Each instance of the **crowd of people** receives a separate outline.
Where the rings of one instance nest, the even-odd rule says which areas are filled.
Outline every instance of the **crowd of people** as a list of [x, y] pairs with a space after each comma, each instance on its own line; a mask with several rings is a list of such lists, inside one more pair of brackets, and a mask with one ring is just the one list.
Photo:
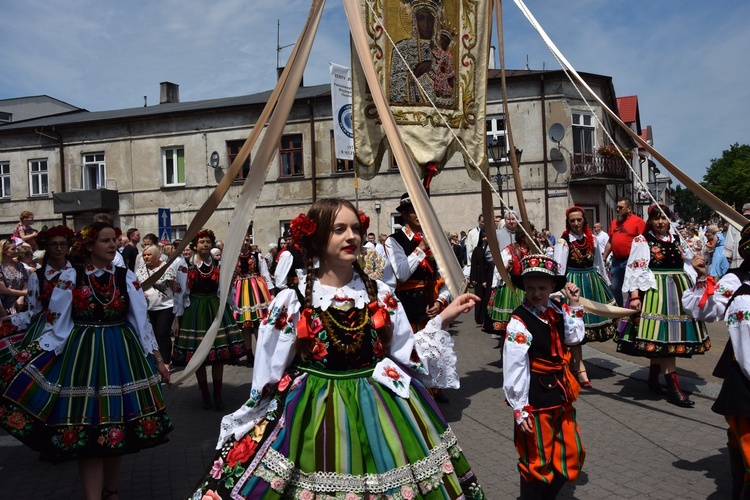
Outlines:
[[[17, 230], [0, 244], [0, 426], [50, 461], [77, 460], [85, 498], [117, 498], [122, 455], [167, 443], [173, 425], [164, 404], [160, 385], [200, 352], [203, 357], [195, 374], [202, 408], [224, 410], [223, 371], [228, 363], [253, 367], [250, 400], [222, 421], [216, 456], [191, 498], [211, 498], [356, 494], [358, 499], [398, 494], [405, 498], [482, 498], [486, 496], [436, 403], [450, 404], [444, 390], [460, 387], [449, 324], [474, 308], [474, 322], [501, 346], [506, 403], [513, 412], [522, 498], [554, 498], [565, 483], [575, 481], [586, 456], [573, 405], [582, 390], [591, 388], [580, 347], [585, 343], [615, 341], [619, 352], [650, 359], [647, 389], [686, 409], [696, 404], [680, 387], [675, 360], [705, 353], [711, 346], [704, 322], [727, 319], [734, 356], [722, 357], [728, 377], [714, 410], [727, 417], [737, 492], [745, 487], [744, 471], [750, 462], [745, 407], [732, 399], [750, 384], [748, 344], [743, 338], [750, 316], [744, 297], [750, 296], [750, 224], [740, 232], [713, 224], [677, 224], [667, 205], [650, 206], [643, 221], [626, 198], [617, 200], [617, 216], [604, 231], [600, 221], [589, 226], [584, 208], [572, 205], [565, 213], [565, 231], [557, 237], [545, 229], [528, 234], [513, 210], [494, 218], [495, 228], [486, 228], [481, 214], [474, 229], [446, 235], [473, 291], [452, 299], [408, 194], [404, 194], [396, 207], [403, 225], [391, 235], [368, 233], [369, 218], [344, 199], [322, 199], [293, 221], [289, 231], [263, 253], [247, 233], [237, 262], [222, 261], [223, 246], [210, 229], [202, 229], [181, 255], [173, 255], [180, 241], [164, 242], [133, 227], [122, 232], [105, 213], [75, 233], [64, 225], [34, 230], [32, 213], [22, 212]], [[496, 230], [504, 273], [499, 272], [488, 245], [487, 230]], [[220, 304], [219, 279], [222, 268], [233, 274], [228, 303]], [[198, 349], [216, 315], [222, 320], [211, 345]], [[617, 305], [634, 311], [618, 321], [605, 308]], [[750, 203], [742, 211], [750, 220]]]

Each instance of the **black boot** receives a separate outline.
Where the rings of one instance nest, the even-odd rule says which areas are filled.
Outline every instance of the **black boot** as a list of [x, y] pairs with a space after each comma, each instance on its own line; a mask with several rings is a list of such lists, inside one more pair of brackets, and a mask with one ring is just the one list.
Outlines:
[[[743, 491], [745, 470], [744, 461], [741, 451], [728, 443], [728, 448], [729, 462], [732, 479], [732, 499], [739, 499], [744, 498], [742, 495]], [[731, 434], [729, 430], [727, 434]], [[730, 435], [729, 439], [732, 439]]]
[[212, 408], [211, 396], [208, 387], [207, 381], [204, 380], [202, 381], [199, 380], [198, 383], [199, 389], [201, 393], [202, 397], [202, 409], [208, 409]]
[[217, 411], [224, 410], [226, 406], [222, 398], [222, 389], [223, 379], [213, 379], [214, 397], [214, 405]]
[[648, 379], [647, 383], [650, 391], [655, 394], [664, 395], [667, 391], [664, 389], [659, 380], [659, 376], [661, 368], [660, 364], [651, 364], [650, 366]]
[[681, 407], [693, 407], [695, 403], [680, 389], [678, 376], [675, 371], [664, 375], [667, 382], [668, 389], [667, 400], [671, 403]]
[[253, 349], [247, 349], [245, 352], [247, 357], [246, 362], [246, 366], [249, 367], [253, 367], [254, 365], [254, 354], [252, 350]]
[[520, 481], [520, 500], [541, 500], [545, 498], [545, 494], [549, 485], [539, 481], [527, 482], [522, 479]]

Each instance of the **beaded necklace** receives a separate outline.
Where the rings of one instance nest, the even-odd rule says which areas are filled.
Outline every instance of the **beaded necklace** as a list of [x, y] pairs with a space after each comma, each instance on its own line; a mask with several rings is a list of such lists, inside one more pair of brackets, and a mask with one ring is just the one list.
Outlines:
[[195, 267], [199, 274], [205, 278], [206, 278], [210, 277], [213, 271], [214, 267], [214, 263], [213, 258], [209, 257], [210, 261], [209, 268], [207, 272], [204, 272], [200, 269], [206, 264], [203, 261], [200, 265], [196, 265]]
[[355, 325], [351, 327], [347, 327], [339, 322], [326, 310], [320, 315], [321, 321], [333, 345], [346, 354], [351, 355], [359, 351], [363, 341], [364, 335], [355, 335], [353, 343], [344, 343], [336, 332], [339, 329], [349, 336], [356, 333], [362, 333], [370, 320], [369, 309], [366, 307], [357, 311]]
[[[100, 285], [96, 279], [91, 280], [92, 274], [87, 275], [87, 279], [92, 292], [92, 294], [96, 301], [100, 303], [102, 306], [106, 307], [113, 301], [115, 297], [114, 273], [109, 274], [109, 279], [106, 285]], [[100, 299], [100, 293], [103, 298], [104, 299]]]

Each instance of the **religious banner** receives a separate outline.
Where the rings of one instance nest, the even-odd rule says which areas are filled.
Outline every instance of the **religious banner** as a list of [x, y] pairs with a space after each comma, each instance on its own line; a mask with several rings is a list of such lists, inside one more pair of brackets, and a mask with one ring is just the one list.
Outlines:
[[346, 160], [352, 160], [354, 155], [353, 133], [352, 126], [352, 96], [351, 69], [334, 63], [329, 63], [329, 67], [331, 78], [331, 92], [335, 158]]
[[[487, 172], [485, 119], [488, 51], [491, 21], [491, 2], [475, 2], [463, 0], [360, 0], [369, 44], [371, 58], [400, 133], [423, 177], [427, 166], [440, 170], [456, 152], [462, 153], [471, 178], [477, 180], [481, 177], [470, 157]], [[359, 59], [354, 54], [352, 60], [355, 167], [359, 176], [369, 180], [377, 174], [384, 156], [389, 148], [380, 119], [369, 91]]]

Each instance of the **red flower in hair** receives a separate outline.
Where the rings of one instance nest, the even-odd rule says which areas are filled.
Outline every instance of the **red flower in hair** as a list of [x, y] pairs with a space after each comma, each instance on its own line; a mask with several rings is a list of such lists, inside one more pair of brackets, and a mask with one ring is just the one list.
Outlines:
[[291, 221], [290, 226], [290, 232], [295, 246], [299, 246], [303, 239], [309, 237], [314, 234], [317, 228], [316, 222], [310, 219], [304, 214], [300, 213], [296, 218]]
[[363, 234], [367, 233], [370, 223], [370, 218], [363, 211], [359, 210], [357, 212], [360, 224], [360, 233]]

